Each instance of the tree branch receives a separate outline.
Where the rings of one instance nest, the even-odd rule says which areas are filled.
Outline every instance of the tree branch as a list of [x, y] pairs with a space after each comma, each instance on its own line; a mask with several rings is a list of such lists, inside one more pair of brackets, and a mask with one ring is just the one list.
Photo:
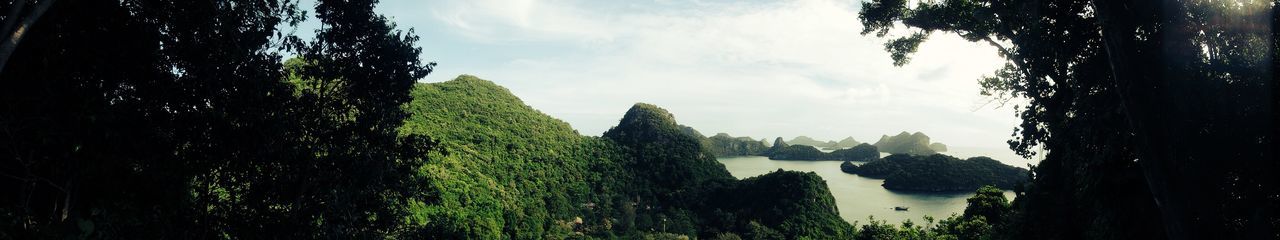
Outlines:
[[[16, 48], [32, 25], [45, 13], [56, 0], [45, 0], [38, 3], [33, 10], [20, 20], [22, 22], [3, 33], [9, 36], [0, 45], [0, 72], [3, 72], [8, 60], [12, 55]], [[6, 19], [6, 25], [16, 22], [16, 19]], [[24, 0], [19, 2], [25, 3]], [[11, 13], [15, 13], [13, 10]]]
[[6, 16], [3, 28], [0, 28], [0, 32], [8, 33], [12, 32], [12, 28], [19, 22], [20, 16], [19, 16], [22, 12], [22, 11], [26, 6], [28, 0], [17, 0], [15, 4]]

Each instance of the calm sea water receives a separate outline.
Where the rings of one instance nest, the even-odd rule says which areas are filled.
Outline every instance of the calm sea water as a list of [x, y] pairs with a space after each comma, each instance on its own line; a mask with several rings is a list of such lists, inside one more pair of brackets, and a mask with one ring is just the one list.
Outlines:
[[[884, 220], [890, 223], [899, 223], [909, 219], [915, 223], [924, 224], [923, 216], [931, 216], [937, 219], [943, 219], [953, 214], [962, 214], [967, 204], [966, 200], [974, 193], [939, 193], [890, 191], [882, 187], [883, 180], [866, 178], [840, 171], [839, 166], [842, 161], [790, 161], [770, 160], [766, 157], [756, 156], [748, 157], [727, 157], [717, 159], [728, 169], [731, 174], [740, 179], [760, 175], [780, 169], [807, 172], [814, 172], [825, 180], [836, 202], [841, 217], [850, 223], [863, 224], [868, 222], [868, 217], [873, 216], [877, 220]], [[909, 207], [909, 211], [894, 211], [895, 206]], [[1025, 167], [1021, 162], [1004, 162], [1007, 164]], [[1015, 197], [1010, 190], [1004, 194], [1011, 200]], [[971, 157], [968, 155], [955, 154], [959, 157]]]

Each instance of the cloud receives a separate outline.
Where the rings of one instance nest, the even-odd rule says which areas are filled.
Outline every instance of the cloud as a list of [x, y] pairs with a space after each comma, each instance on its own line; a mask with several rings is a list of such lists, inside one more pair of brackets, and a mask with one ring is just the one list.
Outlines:
[[[992, 47], [937, 33], [922, 45], [911, 64], [895, 68], [883, 48], [884, 39], [860, 35], [856, 1], [803, 0], [774, 3], [699, 1], [624, 2], [578, 1], [535, 1], [445, 0], [419, 10], [393, 10], [387, 15], [414, 14], [431, 16], [399, 24], [431, 27], [431, 37], [424, 37], [424, 58], [441, 60], [440, 70], [426, 80], [443, 81], [464, 73], [489, 79], [508, 87], [530, 105], [571, 124], [583, 134], [597, 135], [611, 127], [633, 102], [650, 102], [671, 110], [681, 122], [711, 134], [718, 132], [757, 137], [808, 135], [822, 139], [838, 139], [851, 135], [862, 141], [873, 141], [882, 134], [922, 130], [938, 141], [957, 146], [1002, 147], [1018, 120], [1011, 109], [977, 108], [985, 101], [978, 93], [977, 78], [1003, 65]], [[494, 61], [450, 66], [450, 59], [478, 59]], [[461, 44], [431, 45], [431, 39], [457, 39]]]

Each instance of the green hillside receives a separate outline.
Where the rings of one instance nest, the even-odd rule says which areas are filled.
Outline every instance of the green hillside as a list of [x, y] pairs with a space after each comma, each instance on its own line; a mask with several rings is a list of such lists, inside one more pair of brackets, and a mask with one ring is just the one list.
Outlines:
[[403, 134], [423, 134], [436, 138], [448, 155], [434, 157], [420, 170], [430, 183], [426, 191], [437, 194], [415, 207], [416, 219], [430, 236], [465, 236], [489, 239], [505, 236], [521, 238], [564, 237], [571, 233], [572, 227], [560, 226], [582, 216], [591, 223], [601, 223], [601, 218], [592, 219], [584, 205], [591, 203], [607, 204], [614, 190], [622, 187], [611, 183], [621, 183], [616, 174], [605, 174], [619, 171], [620, 152], [604, 139], [580, 136], [566, 123], [546, 115], [528, 106], [504, 88], [476, 77], [463, 75], [451, 81], [417, 85], [412, 92], [414, 100], [404, 107], [411, 115], [401, 129]]
[[[567, 124], [529, 107], [503, 87], [472, 76], [464, 75], [450, 81], [417, 85], [411, 94], [415, 99], [404, 107], [411, 115], [401, 129], [401, 134], [422, 134], [434, 137], [446, 153], [434, 155], [420, 170], [429, 183], [424, 190], [430, 196], [409, 206], [414, 215], [411, 220], [419, 237], [451, 239], [539, 239], [686, 236], [708, 238], [718, 236], [769, 237], [846, 238], [852, 234], [852, 227], [840, 219], [823, 180], [816, 175], [782, 171], [740, 181], [733, 178], [696, 137], [677, 124], [672, 114], [654, 105], [640, 103], [628, 110], [617, 125], [600, 137], [581, 136]], [[726, 201], [740, 195], [757, 196], [750, 202]]]

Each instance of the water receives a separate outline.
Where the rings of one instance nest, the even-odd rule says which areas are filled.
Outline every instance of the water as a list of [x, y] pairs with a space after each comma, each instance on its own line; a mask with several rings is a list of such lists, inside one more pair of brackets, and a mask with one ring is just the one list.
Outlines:
[[[836, 202], [841, 217], [850, 223], [863, 224], [868, 222], [868, 216], [874, 216], [876, 220], [884, 220], [890, 223], [899, 223], [907, 219], [920, 224], [924, 224], [924, 216], [931, 216], [937, 219], [942, 219], [954, 214], [962, 214], [967, 204], [966, 200], [974, 193], [948, 193], [902, 192], [886, 190], [881, 185], [884, 180], [867, 178], [842, 172], [839, 167], [842, 161], [792, 161], [770, 160], [766, 157], [756, 156], [719, 158], [718, 161], [724, 165], [732, 175], [740, 179], [760, 175], [780, 169], [807, 172], [814, 172], [825, 180]], [[909, 211], [894, 211], [895, 206], [909, 207]], [[1005, 191], [1006, 198], [1012, 200], [1013, 192]]]

